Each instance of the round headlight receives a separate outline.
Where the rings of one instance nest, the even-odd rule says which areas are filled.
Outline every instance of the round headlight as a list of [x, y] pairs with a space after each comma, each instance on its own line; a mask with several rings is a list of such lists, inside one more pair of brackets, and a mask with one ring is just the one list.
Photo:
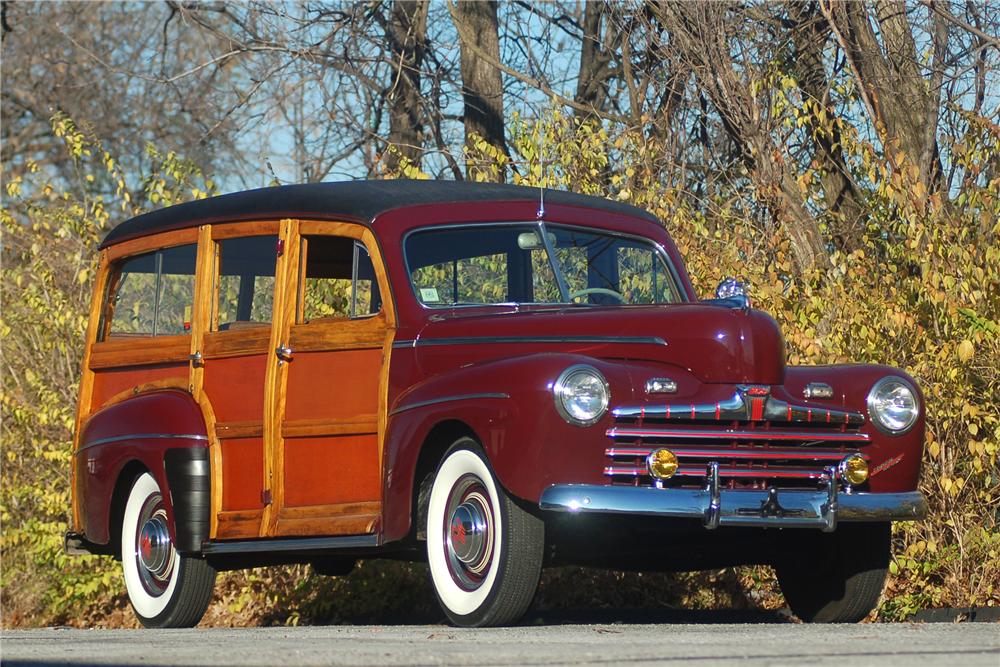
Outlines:
[[901, 378], [889, 376], [879, 380], [872, 388], [867, 397], [867, 404], [869, 412], [874, 424], [882, 430], [894, 435], [902, 434], [910, 429], [916, 421], [919, 415], [919, 403], [915, 391], [911, 385]]
[[567, 422], [580, 426], [591, 425], [600, 419], [607, 410], [610, 398], [607, 382], [601, 373], [595, 368], [585, 365], [574, 365], [564, 370], [555, 382], [553, 389], [557, 411]]

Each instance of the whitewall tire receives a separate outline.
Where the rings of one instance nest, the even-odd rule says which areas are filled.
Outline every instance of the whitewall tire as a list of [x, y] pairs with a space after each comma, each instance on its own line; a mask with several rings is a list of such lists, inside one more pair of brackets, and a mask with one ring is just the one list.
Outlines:
[[128, 596], [136, 616], [144, 626], [160, 628], [193, 626], [198, 623], [210, 603], [216, 575], [215, 570], [202, 559], [184, 556], [177, 552], [172, 542], [161, 490], [152, 476], [145, 472], [135, 480], [130, 490], [123, 518], [121, 534], [121, 562]]
[[440, 464], [434, 478], [429, 498], [426, 529], [428, 562], [433, 586], [443, 610], [454, 624], [469, 627], [500, 625], [516, 622], [528, 608], [536, 591], [542, 563], [544, 543], [544, 523], [517, 505], [499, 485], [477, 443], [469, 438], [462, 438], [453, 445]]

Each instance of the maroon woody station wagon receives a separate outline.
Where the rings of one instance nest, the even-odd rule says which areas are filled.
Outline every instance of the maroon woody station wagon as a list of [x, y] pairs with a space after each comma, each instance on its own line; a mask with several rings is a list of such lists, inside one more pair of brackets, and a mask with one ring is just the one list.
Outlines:
[[86, 343], [73, 464], [73, 525], [65, 540], [69, 552], [113, 555], [121, 560], [130, 601], [144, 626], [194, 626], [210, 602], [216, 571], [281, 563], [311, 563], [320, 574], [345, 574], [360, 557], [426, 560], [442, 608], [455, 625], [476, 626], [516, 623], [533, 599], [542, 566], [566, 564], [677, 571], [754, 563], [773, 564], [791, 610], [806, 621], [858, 621], [878, 602], [890, 556], [890, 522], [921, 519], [927, 507], [917, 487], [924, 435], [923, 400], [914, 380], [899, 369], [881, 366], [786, 367], [782, 337], [773, 318], [751, 308], [739, 282], [724, 281], [715, 300], [696, 297], [674, 244], [658, 220], [640, 209], [592, 197], [503, 185], [407, 181], [370, 181], [277, 187], [228, 195], [154, 211], [117, 226], [103, 242]]

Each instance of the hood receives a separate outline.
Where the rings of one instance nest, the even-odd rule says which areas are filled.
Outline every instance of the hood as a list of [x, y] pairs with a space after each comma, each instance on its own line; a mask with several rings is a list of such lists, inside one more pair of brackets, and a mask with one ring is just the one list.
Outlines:
[[784, 374], [784, 345], [777, 323], [765, 312], [702, 304], [677, 304], [660, 306], [525, 308], [503, 312], [463, 311], [456, 310], [435, 315], [419, 334], [419, 342], [426, 345], [441, 342], [502, 345], [504, 357], [514, 352], [506, 345], [544, 345], [546, 350], [582, 352], [598, 358], [644, 360], [673, 365], [685, 369], [704, 383], [781, 384]]

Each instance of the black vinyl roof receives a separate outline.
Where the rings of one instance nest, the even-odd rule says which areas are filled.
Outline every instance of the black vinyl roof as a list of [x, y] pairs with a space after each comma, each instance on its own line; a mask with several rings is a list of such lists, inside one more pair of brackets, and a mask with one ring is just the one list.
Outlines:
[[[111, 230], [102, 243], [101, 248], [126, 240], [164, 231], [191, 227], [207, 223], [268, 218], [301, 217], [332, 218], [369, 222], [382, 213], [394, 209], [422, 204], [488, 201], [510, 201], [539, 200], [539, 188], [488, 183], [418, 180], [359, 180], [353, 181], [289, 185], [256, 189], [189, 202], [157, 210], [129, 219]], [[601, 198], [550, 189], [545, 189], [545, 202], [554, 204], [587, 207], [657, 221], [650, 213], [630, 205]]]

